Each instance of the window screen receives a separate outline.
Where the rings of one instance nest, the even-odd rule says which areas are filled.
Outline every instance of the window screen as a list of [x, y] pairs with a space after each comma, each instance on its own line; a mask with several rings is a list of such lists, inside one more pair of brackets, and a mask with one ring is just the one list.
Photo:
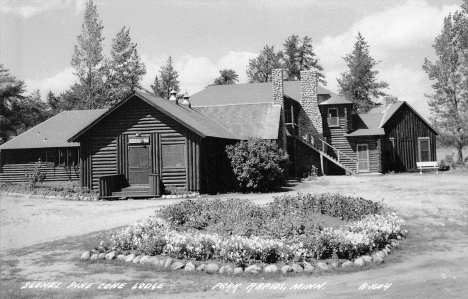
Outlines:
[[430, 140], [428, 139], [419, 139], [419, 152], [420, 162], [430, 161]]
[[329, 126], [337, 126], [339, 125], [338, 110], [337, 108], [329, 108], [328, 111], [328, 116]]
[[183, 144], [176, 144], [172, 145], [162, 145], [162, 164], [163, 168], [181, 168], [185, 167], [185, 163], [184, 152], [185, 145]]

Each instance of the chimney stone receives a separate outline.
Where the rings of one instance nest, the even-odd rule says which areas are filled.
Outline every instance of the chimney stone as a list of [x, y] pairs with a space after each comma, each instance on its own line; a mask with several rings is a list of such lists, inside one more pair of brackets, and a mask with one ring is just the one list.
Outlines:
[[273, 104], [276, 105], [284, 106], [284, 97], [283, 76], [283, 70], [281, 69], [273, 69], [272, 72], [272, 77], [273, 97]]
[[301, 79], [300, 83], [301, 89], [301, 109], [298, 116], [299, 120], [299, 126], [301, 127], [301, 131], [300, 135], [304, 137], [308, 134], [316, 134], [323, 135], [323, 131], [322, 118], [318, 104], [317, 83], [318, 79], [317, 72], [310, 70], [301, 71]]

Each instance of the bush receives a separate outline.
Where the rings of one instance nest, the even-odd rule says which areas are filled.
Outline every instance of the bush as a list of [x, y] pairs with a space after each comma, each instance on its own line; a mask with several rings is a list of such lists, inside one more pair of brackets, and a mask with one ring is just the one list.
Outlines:
[[448, 171], [450, 168], [450, 166], [446, 164], [444, 160], [442, 159], [440, 162], [439, 166], [439, 170], [442, 171]]
[[275, 141], [256, 139], [250, 139], [247, 141], [242, 141], [234, 145], [230, 145], [226, 147], [226, 151], [235, 175], [243, 191], [258, 191], [262, 192], [275, 190], [284, 185], [286, 179], [285, 170], [288, 160], [288, 158], [278, 146]]
[[43, 183], [46, 177], [46, 173], [40, 171], [40, 166], [41, 168], [42, 164], [41, 162], [35, 164], [34, 169], [32, 173], [26, 173], [25, 176], [27, 178], [29, 186], [31, 189], [36, 187], [37, 185], [37, 183]]

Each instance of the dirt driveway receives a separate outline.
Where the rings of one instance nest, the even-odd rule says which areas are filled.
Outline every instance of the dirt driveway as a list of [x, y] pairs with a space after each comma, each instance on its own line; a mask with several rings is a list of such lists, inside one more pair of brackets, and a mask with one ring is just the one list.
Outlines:
[[[82, 263], [78, 259], [81, 248], [77, 244], [87, 238], [92, 238], [94, 232], [130, 224], [150, 214], [156, 209], [173, 201], [74, 202], [47, 199], [6, 197], [1, 198], [1, 270], [2, 290], [0, 295], [19, 298], [29, 297], [82, 298], [298, 298], [468, 298], [468, 172], [452, 172], [437, 174], [406, 174], [377, 176], [323, 177], [309, 183], [297, 184], [291, 192], [297, 191], [314, 193], [335, 192], [384, 202], [406, 219], [410, 235], [399, 250], [384, 264], [378, 267], [351, 273], [331, 273], [320, 275], [288, 277], [270, 277], [252, 276], [237, 278], [218, 275], [211, 276], [182, 275], [171, 273], [158, 273], [149, 269], [129, 268], [103, 263], [92, 264]], [[105, 290], [86, 293], [68, 290], [54, 291], [20, 289], [25, 283], [34, 282], [61, 281], [65, 286], [75, 281], [99, 283], [120, 282], [165, 283], [164, 288], [152, 291], [134, 290]], [[283, 284], [285, 290], [256, 290], [252, 283], [258, 287], [260, 283]], [[271, 199], [271, 194], [253, 195], [236, 195], [223, 196], [247, 197], [261, 204]], [[217, 283], [240, 283], [236, 292], [214, 289]], [[297, 290], [294, 286], [299, 283], [324, 285], [319, 289]], [[385, 290], [364, 288], [374, 284], [388, 286]], [[42, 248], [49, 248], [53, 244], [57, 250], [43, 253]], [[68, 236], [76, 237], [63, 239]]]

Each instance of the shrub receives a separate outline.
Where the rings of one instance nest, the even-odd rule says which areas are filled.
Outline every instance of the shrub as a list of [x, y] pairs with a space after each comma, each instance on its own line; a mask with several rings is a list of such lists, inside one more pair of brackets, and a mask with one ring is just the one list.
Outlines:
[[46, 177], [46, 173], [40, 171], [40, 166], [41, 168], [42, 164], [41, 162], [35, 164], [34, 169], [32, 173], [26, 173], [25, 176], [27, 178], [29, 186], [31, 189], [36, 187], [37, 185], [37, 183], [43, 183]]
[[440, 162], [439, 166], [439, 170], [442, 171], [446, 171], [450, 169], [450, 166], [448, 165], [446, 165], [445, 161], [442, 159]]
[[250, 139], [247, 141], [242, 141], [234, 145], [227, 145], [226, 151], [235, 175], [243, 191], [258, 191], [262, 192], [275, 190], [283, 185], [286, 179], [285, 170], [288, 160], [288, 158], [278, 146], [275, 141], [256, 139]]

